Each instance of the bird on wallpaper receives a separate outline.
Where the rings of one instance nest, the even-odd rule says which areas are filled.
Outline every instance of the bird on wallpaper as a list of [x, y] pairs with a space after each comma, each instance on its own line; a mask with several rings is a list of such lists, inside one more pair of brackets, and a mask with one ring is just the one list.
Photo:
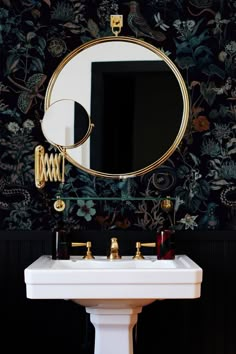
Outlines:
[[137, 38], [140, 37], [147, 37], [155, 40], [159, 42], [165, 40], [166, 37], [162, 32], [151, 29], [151, 28], [144, 17], [143, 16], [140, 11], [139, 3], [135, 1], [130, 1], [128, 4], [130, 9], [129, 12], [127, 21], [130, 28]]

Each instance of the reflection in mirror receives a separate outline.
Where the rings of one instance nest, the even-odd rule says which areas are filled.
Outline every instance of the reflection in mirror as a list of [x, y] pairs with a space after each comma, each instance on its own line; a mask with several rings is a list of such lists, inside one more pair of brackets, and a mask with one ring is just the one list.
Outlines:
[[67, 148], [73, 148], [79, 145], [84, 142], [87, 138], [90, 132], [92, 127], [90, 123], [90, 119], [87, 112], [81, 104], [72, 100], [66, 99], [68, 100], [60, 100], [53, 103], [46, 111], [44, 115], [43, 119], [41, 123], [43, 133], [46, 138], [51, 144], [56, 145]]
[[92, 63], [91, 112], [91, 116], [96, 127], [91, 137], [90, 144], [90, 168], [100, 171], [113, 174], [124, 174], [128, 171], [137, 171], [153, 163], [170, 149], [178, 134], [182, 116], [183, 102], [178, 82], [175, 76], [168, 66], [162, 61], [143, 61], [125, 62], [112, 62]]
[[[70, 99], [79, 102], [86, 109], [95, 127], [87, 143], [66, 152], [66, 158], [76, 166], [85, 171], [97, 176], [117, 178], [142, 175], [161, 165], [175, 151], [183, 136], [188, 122], [189, 104], [187, 90], [182, 77], [174, 63], [160, 50], [146, 42], [129, 37], [104, 37], [84, 44], [69, 54], [61, 63], [53, 75], [48, 86], [45, 99], [45, 110], [57, 100]], [[79, 157], [86, 148], [88, 158], [82, 161]]]

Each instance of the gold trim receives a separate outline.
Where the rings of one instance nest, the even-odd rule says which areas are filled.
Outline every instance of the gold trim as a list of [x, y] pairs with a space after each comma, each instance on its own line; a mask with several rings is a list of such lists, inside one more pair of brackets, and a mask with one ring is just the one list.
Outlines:
[[44, 157], [45, 150], [43, 146], [39, 145], [40, 146], [36, 146], [35, 151], [35, 184], [37, 188], [43, 188], [45, 185], [45, 181], [41, 171], [42, 170], [41, 159], [43, 155]]
[[189, 98], [187, 88], [182, 76], [179, 70], [169, 57], [159, 49], [149, 43], [148, 43], [136, 38], [123, 36], [115, 37], [103, 37], [87, 42], [75, 49], [64, 58], [54, 72], [50, 80], [46, 91], [45, 100], [45, 111], [51, 105], [51, 96], [53, 88], [58, 76], [67, 63], [76, 56], [76, 55], [90, 47], [101, 43], [117, 41], [132, 43], [139, 45], [148, 49], [153, 52], [163, 60], [170, 68], [174, 74], [179, 84], [183, 100], [183, 110], [182, 119], [179, 131], [171, 147], [158, 159], [151, 164], [139, 170], [123, 174], [110, 174], [87, 168], [79, 164], [73, 159], [70, 156], [66, 155], [67, 160], [80, 169], [95, 176], [100, 177], [119, 179], [129, 177], [135, 177], [143, 175], [152, 171], [165, 162], [173, 153], [181, 142], [187, 127], [189, 116]]
[[58, 153], [52, 154], [45, 153], [44, 146], [38, 145], [35, 149], [35, 184], [37, 188], [44, 188], [46, 181], [55, 182], [59, 182], [64, 183], [64, 170], [65, 156], [65, 152]]

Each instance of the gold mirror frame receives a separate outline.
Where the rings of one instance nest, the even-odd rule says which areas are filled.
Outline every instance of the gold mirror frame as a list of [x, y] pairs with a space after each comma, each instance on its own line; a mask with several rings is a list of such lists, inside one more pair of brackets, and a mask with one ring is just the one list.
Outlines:
[[52, 94], [56, 80], [67, 63], [80, 53], [90, 47], [96, 45], [107, 42], [116, 42], [116, 41], [132, 43], [143, 47], [149, 50], [155, 54], [165, 62], [174, 74], [178, 82], [182, 96], [183, 102], [183, 112], [180, 127], [177, 135], [173, 143], [167, 151], [158, 159], [149, 165], [136, 171], [122, 174], [115, 174], [98, 171], [88, 168], [80, 164], [68, 155], [67, 150], [57, 145], [58, 150], [63, 153], [66, 159], [75, 166], [84, 171], [95, 176], [100, 177], [120, 179], [130, 177], [135, 177], [143, 175], [152, 171], [165, 162], [174, 152], [180, 143], [183, 137], [187, 127], [189, 115], [189, 101], [188, 92], [182, 76], [176, 65], [172, 62], [170, 58], [159, 49], [148, 43], [132, 37], [118, 36], [114, 37], [104, 37], [90, 41], [78, 47], [63, 59], [53, 74], [48, 85], [45, 97], [45, 111], [53, 104], [52, 99]]
[[67, 149], [72, 149], [77, 147], [83, 144], [89, 137], [92, 132], [93, 127], [94, 129], [94, 124], [92, 123], [90, 118], [86, 111], [84, 109], [84, 114], [86, 114], [87, 121], [88, 121], [87, 125], [87, 129], [83, 136], [78, 140], [72, 144], [68, 145], [68, 144], [65, 145], [57, 143], [52, 139], [54, 138], [49, 138], [47, 131], [47, 128], [44, 127], [45, 119], [49, 117], [49, 114], [51, 114], [50, 110], [58, 105], [63, 104], [70, 101], [71, 103], [76, 104], [80, 104], [77, 102], [72, 100], [66, 99], [64, 100], [59, 100], [52, 103], [46, 111], [44, 115], [44, 117], [41, 122], [41, 125], [42, 131], [45, 137], [50, 144], [57, 147], [60, 151]]

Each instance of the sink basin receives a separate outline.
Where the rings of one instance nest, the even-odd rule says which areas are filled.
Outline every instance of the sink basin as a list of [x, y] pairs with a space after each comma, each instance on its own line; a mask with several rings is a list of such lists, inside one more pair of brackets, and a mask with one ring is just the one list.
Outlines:
[[[199, 298], [201, 293], [202, 269], [186, 255], [178, 255], [172, 260], [157, 260], [156, 256], [146, 256], [144, 260], [135, 260], [131, 257], [127, 256], [117, 260], [110, 260], [102, 256], [89, 260], [83, 259], [79, 256], [73, 256], [68, 260], [52, 260], [51, 256], [43, 255], [25, 269], [26, 298], [37, 299], [69, 299], [85, 307], [95, 328], [95, 354], [133, 354], [132, 341], [132, 329], [137, 320], [137, 315], [142, 311], [142, 307], [151, 303], [158, 299], [174, 299]], [[119, 345], [117, 349], [114, 345], [117, 341]]]
[[141, 299], [141, 304], [144, 299], [173, 298], [196, 298], [200, 296], [202, 276], [202, 269], [186, 255], [178, 255], [172, 260], [159, 260], [154, 256], [147, 257], [143, 260], [135, 260], [130, 257], [123, 257], [119, 260], [109, 260], [105, 257], [99, 256], [92, 260], [85, 260], [78, 256], [73, 256], [68, 260], [52, 260], [51, 256], [44, 255], [38, 259], [25, 270], [25, 277], [27, 297], [37, 299], [72, 299], [80, 303], [91, 303], [98, 306], [106, 306], [107, 300], [122, 299], [124, 305], [124, 299]]
[[153, 257], [147, 257], [143, 260], [135, 260], [130, 257], [122, 257], [122, 259], [113, 260], [109, 260], [105, 257], [96, 257], [96, 259], [89, 260], [89, 262], [83, 259], [81, 263], [81, 258], [74, 257], [69, 260], [61, 260], [57, 262], [53, 265], [53, 268], [60, 269], [64, 268], [77, 269], [108, 269], [106, 268], [113, 269], [133, 269], [140, 268], [138, 269], [149, 268], [164, 268], [168, 269], [177, 267], [179, 263], [177, 260], [164, 260], [160, 261]]

